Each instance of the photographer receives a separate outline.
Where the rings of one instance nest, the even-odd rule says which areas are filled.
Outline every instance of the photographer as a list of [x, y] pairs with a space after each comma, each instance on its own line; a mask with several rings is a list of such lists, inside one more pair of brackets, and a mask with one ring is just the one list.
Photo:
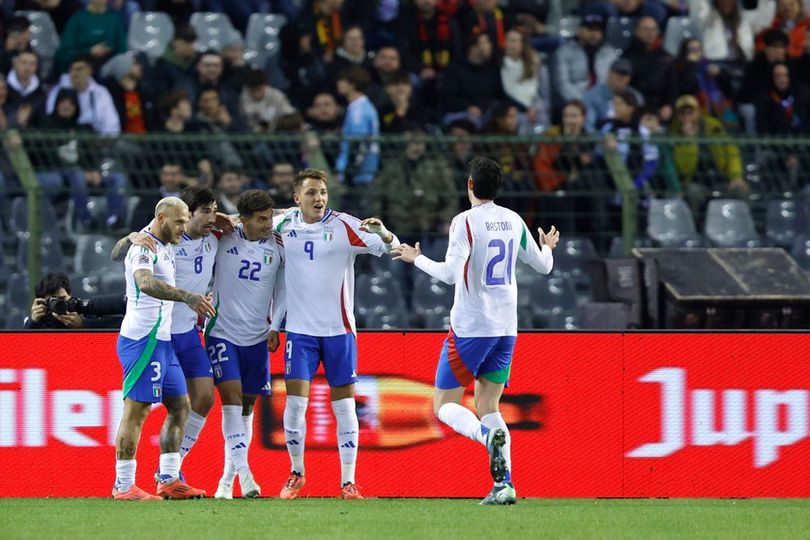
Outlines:
[[38, 329], [119, 328], [126, 306], [126, 300], [124, 294], [101, 295], [88, 300], [72, 297], [69, 277], [60, 271], [46, 275], [37, 285], [35, 291], [36, 297], [31, 308], [31, 315], [25, 319], [24, 329]]

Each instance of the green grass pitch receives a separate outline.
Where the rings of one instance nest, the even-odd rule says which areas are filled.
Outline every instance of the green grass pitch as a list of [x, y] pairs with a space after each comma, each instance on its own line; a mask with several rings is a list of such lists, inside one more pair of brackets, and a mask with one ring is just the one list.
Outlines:
[[211, 500], [136, 503], [97, 499], [0, 499], [0, 539], [29, 538], [177, 539], [236, 538], [289, 539], [318, 538], [329, 539], [352, 538], [395, 540], [401, 538], [454, 540], [482, 538], [505, 539], [540, 538], [618, 538], [793, 539], [810, 538], [810, 500], [722, 500], [700, 499], [644, 500], [543, 499], [520, 500], [517, 505], [509, 507], [479, 507], [476, 500], [420, 499], [369, 499], [357, 502], [315, 498], [290, 501], [271, 499], [221, 501]]

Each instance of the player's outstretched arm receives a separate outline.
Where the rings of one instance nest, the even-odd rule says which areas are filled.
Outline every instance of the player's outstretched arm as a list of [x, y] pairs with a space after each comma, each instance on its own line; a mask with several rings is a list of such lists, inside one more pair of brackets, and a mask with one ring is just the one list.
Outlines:
[[197, 315], [205, 317], [211, 317], [216, 314], [216, 310], [210, 300], [205, 296], [174, 287], [163, 281], [156, 278], [150, 270], [144, 269], [139, 269], [134, 272], [134, 279], [140, 290], [151, 297], [159, 299], [182, 302], [188, 305]]
[[360, 231], [367, 232], [379, 236], [385, 244], [392, 244], [397, 237], [387, 229], [382, 221], [378, 218], [365, 218], [360, 225]]
[[123, 259], [129, 248], [133, 245], [137, 245], [145, 247], [156, 254], [157, 248], [157, 244], [154, 239], [149, 234], [133, 232], [127, 236], [119, 240], [114, 247], [111, 253], [111, 259], [114, 261], [119, 261]]
[[524, 262], [528, 264], [536, 271], [540, 273], [547, 274], [551, 272], [553, 265], [553, 256], [552, 251], [556, 246], [559, 240], [559, 232], [555, 226], [551, 226], [548, 233], [545, 233], [542, 228], [538, 228], [539, 238], [539, 246], [532, 236], [529, 232], [527, 227], [523, 223], [523, 235], [521, 239], [518, 257]]
[[544, 233], [543, 229], [540, 227], [538, 227], [539, 238], [539, 242], [540, 246], [547, 246], [553, 250], [556, 246], [559, 241], [560, 236], [559, 232], [553, 224], [548, 233]]

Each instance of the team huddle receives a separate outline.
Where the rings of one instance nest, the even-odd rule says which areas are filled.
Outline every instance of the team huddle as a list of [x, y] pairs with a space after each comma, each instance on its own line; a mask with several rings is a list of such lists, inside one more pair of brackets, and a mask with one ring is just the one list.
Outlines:
[[[378, 218], [360, 219], [328, 209], [327, 173], [314, 169], [302, 170], [295, 178], [295, 208], [276, 214], [271, 196], [257, 189], [244, 192], [237, 203], [238, 220], [217, 213], [215, 198], [209, 188], [193, 187], [157, 203], [154, 220], [144, 229], [121, 240], [113, 250], [113, 259], [124, 258], [127, 288], [127, 309], [116, 348], [124, 371], [124, 408], [116, 439], [116, 478], [112, 497], [121, 500], [151, 500], [204, 497], [206, 493], [187, 484], [181, 472], [182, 460], [194, 447], [218, 392], [221, 400], [225, 461], [215, 498], [232, 499], [237, 476], [243, 499], [262, 495], [248, 462], [256, 397], [270, 394], [269, 354], [278, 350], [282, 323], [287, 336], [283, 353], [286, 391], [283, 426], [292, 469], [278, 496], [294, 500], [305, 486], [306, 415], [312, 378], [322, 363], [329, 386], [341, 465], [340, 496], [344, 499], [363, 499], [354, 477], [360, 431], [354, 397], [358, 369], [354, 309], [354, 261], [357, 254], [386, 255], [413, 265], [456, 288], [450, 331], [442, 349], [436, 374], [434, 408], [439, 420], [486, 447], [494, 486], [481, 504], [513, 504], [517, 497], [512, 479], [510, 433], [497, 406], [508, 378], [517, 331], [517, 288], [513, 272], [517, 257], [541, 273], [550, 273], [559, 233], [552, 226], [548, 234], [539, 229], [539, 246], [518, 214], [493, 203], [502, 179], [499, 165], [488, 158], [474, 158], [469, 165], [468, 193], [472, 208], [453, 219], [445, 262], [436, 262], [421, 254], [419, 247], [400, 243]], [[169, 411], [160, 434], [160, 457], [154, 496], [135, 485], [136, 451], [142, 427], [153, 403], [162, 402]], [[460, 405], [465, 390], [474, 380], [476, 413]], [[200, 341], [198, 321], [204, 320], [205, 344]]]

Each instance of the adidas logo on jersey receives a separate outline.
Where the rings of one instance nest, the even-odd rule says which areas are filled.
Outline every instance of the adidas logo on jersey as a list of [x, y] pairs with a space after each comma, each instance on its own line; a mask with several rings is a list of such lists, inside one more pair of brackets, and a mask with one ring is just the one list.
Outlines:
[[239, 253], [237, 247], [234, 247], [228, 250], [227, 251], [228, 254], [239, 255]]
[[187, 256], [187, 252], [186, 252], [185, 248], [181, 248], [177, 253], [179, 256], [183, 256], [183, 257]]
[[296, 238], [297, 236], [297, 235], [296, 231], [293, 230], [289, 232], [287, 236], [291, 238]]

